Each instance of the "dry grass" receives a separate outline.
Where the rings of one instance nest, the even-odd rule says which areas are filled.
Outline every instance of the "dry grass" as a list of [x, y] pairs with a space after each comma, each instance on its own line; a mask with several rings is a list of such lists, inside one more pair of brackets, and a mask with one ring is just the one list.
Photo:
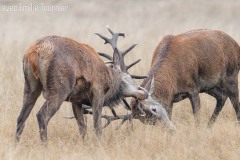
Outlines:
[[[59, 111], [49, 123], [49, 143], [47, 148], [40, 144], [37, 120], [35, 115], [43, 103], [43, 98], [39, 99], [28, 119], [22, 137], [20, 145], [15, 146], [14, 140], [17, 117], [20, 113], [22, 102], [23, 81], [22, 66], [21, 62], [24, 52], [31, 43], [43, 36], [56, 34], [69, 37], [89, 44], [99, 51], [111, 52], [108, 46], [104, 46], [102, 41], [92, 33], [96, 32], [107, 33], [104, 25], [108, 24], [116, 31], [122, 31], [126, 32], [126, 38], [119, 40], [121, 48], [125, 48], [135, 42], [139, 44], [128, 57], [128, 62], [140, 57], [144, 60], [130, 72], [141, 74], [147, 73], [153, 51], [162, 37], [167, 34], [176, 34], [193, 29], [204, 28], [220, 29], [228, 33], [240, 43], [239, 21], [240, 5], [238, 1], [185, 1], [146, 1], [142, 0], [130, 1], [125, 0], [119, 1], [110, 0], [102, 1], [84, 0], [77, 2], [68, 0], [57, 2], [49, 2], [44, 4], [65, 5], [70, 6], [66, 12], [0, 12], [1, 26], [0, 37], [0, 85], [0, 159], [99, 159], [204, 159], [229, 159], [236, 160], [240, 159], [240, 130], [236, 123], [235, 114], [229, 102], [227, 102], [216, 123], [212, 129], [207, 129], [206, 125], [215, 105], [215, 99], [203, 94], [201, 98], [202, 108], [202, 124], [200, 128], [195, 128], [191, 108], [188, 101], [184, 101], [174, 106], [173, 122], [178, 129], [175, 135], [169, 135], [159, 126], [146, 126], [134, 120], [133, 131], [128, 123], [119, 130], [115, 131], [118, 122], [114, 123], [104, 131], [101, 143], [97, 141], [94, 134], [90, 116], [88, 119], [88, 135], [85, 145], [81, 140], [75, 120], [67, 120], [62, 117], [72, 115], [70, 104], [64, 103]], [[21, 2], [13, 0], [9, 1], [5, 0], [0, 2], [0, 7], [4, 5], [17, 5]], [[30, 4], [30, 0], [23, 3]], [[118, 110], [123, 113], [123, 109]]]

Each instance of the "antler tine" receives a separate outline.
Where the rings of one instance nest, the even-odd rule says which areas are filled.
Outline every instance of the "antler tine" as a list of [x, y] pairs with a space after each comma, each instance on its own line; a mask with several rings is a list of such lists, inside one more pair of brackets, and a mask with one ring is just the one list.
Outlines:
[[124, 33], [113, 33], [112, 35], [112, 39], [110, 39], [110, 43], [114, 51], [117, 47], [117, 41], [119, 36], [121, 36], [125, 37]]
[[113, 35], [114, 33], [109, 27], [108, 25], [106, 26], [110, 33]]
[[122, 57], [120, 59], [120, 63], [121, 69], [123, 72], [128, 73], [127, 70], [128, 70], [128, 66], [125, 65], [124, 58], [126, 54], [134, 48], [137, 44], [133, 44], [133, 45], [123, 52], [119, 52], [119, 56]]
[[116, 113], [115, 109], [111, 106], [109, 106], [109, 107], [111, 111], [114, 116], [114, 117], [118, 117], [118, 115]]
[[122, 51], [122, 56], [124, 56], [136, 46], [138, 44], [133, 44], [133, 45], [123, 52]]
[[123, 102], [126, 107], [123, 108], [126, 108], [127, 110], [131, 110], [131, 108], [127, 101], [125, 100], [127, 99], [122, 99]]
[[108, 121], [107, 122], [103, 127], [104, 128], [106, 128], [111, 122], [115, 120], [122, 119], [122, 121], [121, 126], [125, 121], [130, 120], [134, 119], [133, 118], [133, 115], [132, 114], [128, 114], [126, 115], [118, 115], [118, 117], [103, 115], [102, 114], [102, 118], [104, 118]]
[[149, 76], [140, 76], [134, 75], [130, 75], [132, 78], [137, 79], [144, 79], [148, 77]]
[[138, 59], [138, 60], [134, 62], [127, 66], [126, 65], [126, 70], [130, 69], [132, 67], [137, 64], [137, 63], [141, 61], [141, 59]]
[[104, 36], [99, 33], [94, 33], [97, 35], [101, 38], [105, 40], [105, 43], [104, 44], [110, 43], [110, 39]]
[[117, 41], [119, 36], [125, 37], [125, 34], [123, 33], [114, 33], [107, 25], [107, 28], [112, 35], [112, 38], [110, 39], [104, 36], [99, 33], [94, 33], [97, 35], [101, 38], [105, 40], [105, 43], [104, 44], [108, 43], [112, 46], [113, 50], [116, 48], [117, 48]]
[[106, 58], [111, 61], [114, 59], [109, 55], [105, 53], [99, 52], [98, 53], [99, 55]]
[[[82, 107], [84, 108], [84, 114], [92, 114], [94, 113], [90, 110], [87, 109], [93, 109], [89, 106], [82, 105], [86, 107]], [[114, 117], [118, 117], [118, 115], [116, 113], [115, 109], [111, 106], [109, 106], [109, 107], [111, 111], [114, 116]], [[65, 117], [68, 118], [73, 118], [71, 117]]]
[[[92, 116], [93, 112], [91, 110], [87, 110], [90, 108], [89, 107], [85, 108], [84, 109], [84, 114], [91, 114]], [[69, 119], [74, 119], [75, 117], [74, 116], [68, 117], [63, 116], [65, 117], [62, 118]]]
[[105, 128], [113, 121], [119, 119], [118, 117], [112, 116], [102, 115], [101, 119], [102, 118], [104, 118], [107, 120], [106, 124], [101, 128]]
[[104, 61], [105, 64], [113, 64], [113, 62], [111, 61]]
[[[120, 124], [116, 129], [117, 131], [127, 120], [127, 119], [123, 119]], [[128, 119], [130, 121], [134, 118], [130, 118], [132, 119]]]
[[140, 106], [138, 103], [137, 107], [141, 114], [139, 115], [142, 116], [146, 116], [146, 114]]
[[108, 27], [110, 26], [106, 26], [109, 31], [112, 35], [116, 35], [125, 37], [125, 34], [123, 32], [115, 33]]

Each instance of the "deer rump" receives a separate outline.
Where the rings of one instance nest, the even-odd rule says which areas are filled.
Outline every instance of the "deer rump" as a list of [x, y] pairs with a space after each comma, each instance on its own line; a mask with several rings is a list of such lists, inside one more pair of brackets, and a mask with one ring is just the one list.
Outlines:
[[[216, 98], [217, 102], [214, 112], [209, 122], [209, 127], [214, 123], [226, 100], [229, 97], [235, 110], [239, 122], [240, 120], [240, 112], [238, 86], [238, 75], [240, 63], [240, 48], [236, 41], [231, 38], [230, 36], [223, 32], [214, 30], [205, 30], [201, 29], [199, 30], [195, 30], [174, 36], [170, 35], [164, 37], [155, 50], [152, 60], [151, 68], [148, 74], [148, 78], [145, 78], [141, 86], [146, 88], [150, 81], [154, 78], [154, 87], [153, 96], [160, 104], [160, 105], [165, 107], [170, 118], [171, 118], [173, 103], [178, 102], [186, 98], [189, 98], [193, 109], [193, 112], [196, 118], [196, 122], [199, 123], [200, 98], [198, 94], [204, 92]], [[140, 102], [143, 108], [148, 106], [147, 99]], [[141, 120], [146, 122], [147, 118], [146, 117]]]

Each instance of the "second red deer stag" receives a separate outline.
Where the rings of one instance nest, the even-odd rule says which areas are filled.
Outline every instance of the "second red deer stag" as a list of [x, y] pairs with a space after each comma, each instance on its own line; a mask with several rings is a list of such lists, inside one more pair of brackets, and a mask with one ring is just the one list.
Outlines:
[[122, 54], [125, 54], [135, 47], [134, 45], [124, 52], [120, 52], [117, 47], [117, 42], [118, 36], [124, 36], [124, 33], [114, 33], [109, 29], [114, 38], [110, 39], [105, 39], [106, 43], [110, 43], [114, 50], [112, 65], [108, 67], [103, 62], [93, 48], [85, 44], [80, 43], [68, 38], [56, 36], [51, 36], [40, 39], [28, 49], [23, 59], [23, 68], [25, 80], [24, 88], [23, 105], [21, 112], [17, 120], [16, 140], [19, 141], [25, 122], [29, 115], [37, 99], [42, 92], [43, 96], [46, 100], [44, 104], [37, 114], [40, 132], [40, 137], [42, 141], [47, 141], [47, 126], [53, 115], [57, 112], [64, 101], [68, 101], [72, 103], [73, 112], [78, 124], [80, 132], [84, 138], [86, 131], [86, 126], [83, 115], [84, 111], [83, 104], [91, 106], [93, 111], [93, 120], [95, 130], [97, 136], [101, 135], [101, 128], [102, 128], [100, 119], [103, 105], [113, 106], [121, 102], [124, 97], [134, 97], [138, 99], [145, 99], [148, 95], [146, 90], [141, 87], [136, 85], [129, 74], [121, 70], [121, 64], [123, 64]]
[[[157, 47], [154, 53], [150, 70], [147, 78], [145, 78], [141, 86], [147, 88], [149, 88], [150, 81], [154, 78], [155, 82], [153, 96], [159, 103], [159, 106], [155, 105], [157, 109], [163, 107], [165, 107], [170, 117], [172, 112], [173, 103], [178, 102], [186, 98], [189, 98], [192, 106], [194, 117], [195, 115], [197, 124], [199, 120], [200, 100], [199, 93], [204, 92], [216, 98], [217, 103], [214, 111], [208, 124], [210, 126], [214, 123], [228, 97], [229, 98], [235, 111], [238, 122], [240, 122], [240, 109], [239, 100], [238, 79], [238, 75], [240, 64], [240, 48], [237, 42], [224, 32], [213, 30], [193, 30], [176, 36], [170, 35], [164, 37]], [[132, 101], [133, 110], [137, 111], [136, 104], [141, 105], [142, 109], [151, 117], [155, 116], [145, 109], [152, 105], [151, 95], [145, 100], [136, 102], [136, 100]], [[150, 118], [142, 117], [142, 121], [150, 120]]]

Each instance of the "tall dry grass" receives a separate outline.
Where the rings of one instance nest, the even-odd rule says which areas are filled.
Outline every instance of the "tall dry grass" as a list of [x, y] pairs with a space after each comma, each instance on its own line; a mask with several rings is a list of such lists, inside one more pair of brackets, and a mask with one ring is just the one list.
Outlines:
[[[153, 51], [163, 36], [167, 34], [176, 34], [198, 28], [209, 28], [222, 30], [229, 34], [240, 43], [240, 2], [236, 0], [226, 1], [219, 1], [215, 0], [209, 1], [182, 1], [152, 0], [148, 1], [140, 0], [130, 1], [124, 0], [120, 1], [108, 0], [104, 1], [96, 0], [66, 1], [34, 2], [28, 1], [22, 2], [13, 0], [9, 1], [4, 0], [0, 2], [0, 8], [4, 5], [16, 5], [20, 3], [27, 4], [33, 3], [37, 5], [41, 3], [48, 5], [69, 5], [67, 12], [0, 12], [0, 84], [0, 159], [101, 159], [206, 159], [229, 159], [236, 160], [240, 159], [240, 130], [236, 123], [235, 114], [228, 100], [216, 123], [212, 129], [207, 129], [206, 124], [212, 113], [215, 105], [215, 99], [203, 94], [201, 98], [201, 114], [202, 122], [200, 128], [195, 128], [191, 107], [189, 101], [183, 101], [174, 105], [173, 122], [177, 128], [177, 132], [173, 135], [169, 135], [159, 126], [146, 126], [135, 120], [133, 126], [126, 124], [120, 129], [116, 131], [115, 129], [119, 122], [115, 122], [103, 131], [103, 136], [100, 143], [95, 137], [91, 121], [91, 116], [88, 116], [88, 135], [84, 144], [80, 138], [75, 120], [67, 120], [62, 117], [72, 115], [70, 104], [64, 103], [60, 109], [50, 122], [48, 129], [49, 141], [47, 148], [40, 144], [36, 115], [44, 101], [41, 96], [27, 120], [20, 144], [16, 147], [14, 141], [15, 136], [16, 120], [21, 110], [23, 89], [22, 58], [25, 50], [37, 39], [48, 35], [57, 35], [66, 36], [91, 45], [98, 51], [104, 51], [111, 53], [110, 47], [103, 45], [103, 42], [92, 33], [97, 32], [108, 34], [104, 25], [108, 24], [116, 31], [122, 31], [126, 33], [126, 39], [119, 39], [119, 45], [122, 50], [134, 43], [139, 44], [128, 57], [127, 62], [142, 58], [142, 62], [130, 72], [138, 74], [146, 74], [149, 68]], [[118, 113], [126, 113], [119, 106]]]

